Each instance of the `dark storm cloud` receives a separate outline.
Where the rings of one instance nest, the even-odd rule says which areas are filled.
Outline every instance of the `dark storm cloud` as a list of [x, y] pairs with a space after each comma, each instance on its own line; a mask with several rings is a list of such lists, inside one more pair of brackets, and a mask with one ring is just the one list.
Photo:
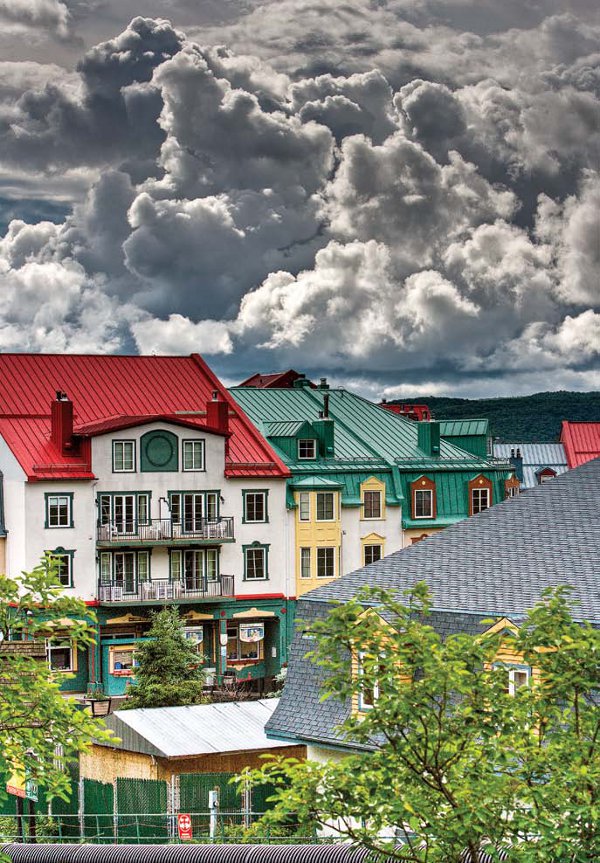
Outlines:
[[6, 300], [0, 321], [0, 346], [34, 349], [123, 350], [134, 341], [141, 351], [205, 351], [232, 383], [252, 368], [297, 364], [309, 370], [334, 369], [336, 378], [375, 395], [380, 381], [389, 395], [414, 393], [415, 384], [434, 394], [450, 386], [463, 394], [549, 388], [541, 382], [552, 373], [554, 386], [598, 387], [599, 322], [598, 243], [600, 119], [597, 96], [600, 35], [596, 6], [583, 0], [569, 3], [472, 0], [345, 0], [255, 0], [239, 15], [239, 4], [224, 4], [220, 27], [176, 29], [191, 7], [173, 2], [174, 24], [136, 18], [121, 34], [88, 50], [74, 72], [28, 63], [0, 65], [0, 168], [38, 200], [45, 181], [48, 200], [71, 193], [75, 209], [62, 223], [14, 221], [0, 244], [0, 279]]

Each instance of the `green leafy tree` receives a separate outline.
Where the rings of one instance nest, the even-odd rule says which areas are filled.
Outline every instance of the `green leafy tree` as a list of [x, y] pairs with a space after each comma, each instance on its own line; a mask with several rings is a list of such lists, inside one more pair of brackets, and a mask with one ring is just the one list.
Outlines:
[[416, 863], [478, 863], [481, 848], [499, 857], [499, 849], [509, 850], [509, 860], [530, 863], [589, 863], [600, 858], [600, 718], [598, 708], [600, 631], [573, 621], [565, 588], [549, 593], [528, 615], [514, 639], [514, 650], [523, 654], [525, 662], [539, 670], [530, 684], [509, 693], [507, 668], [494, 663], [503, 635], [495, 632], [477, 636], [457, 634], [443, 640], [427, 623], [428, 589], [419, 584], [405, 605], [382, 591], [370, 590], [357, 599], [335, 607], [328, 617], [311, 626], [317, 643], [311, 657], [328, 671], [323, 696], [357, 703], [360, 697], [373, 702], [371, 709], [353, 712], [340, 728], [340, 738], [355, 749], [355, 753], [323, 763], [278, 760], [251, 774], [254, 781], [272, 781], [277, 787], [275, 807], [265, 817], [266, 823], [284, 820], [295, 812], [299, 820], [334, 825], [343, 834], [372, 849], [386, 851], [396, 859]]
[[153, 615], [151, 628], [148, 633], [149, 640], [141, 645], [137, 653], [136, 683], [131, 687], [130, 696], [123, 708], [144, 708], [187, 705], [201, 703], [205, 700], [202, 695], [205, 675], [201, 667], [202, 657], [198, 652], [195, 645], [185, 638], [182, 623], [177, 609], [173, 607], [163, 609]]
[[[70, 792], [70, 777], [66, 767], [96, 739], [109, 740], [111, 736], [102, 725], [72, 699], [64, 697], [60, 692], [60, 684], [71, 675], [51, 670], [45, 658], [45, 640], [59, 633], [62, 639], [65, 632], [81, 648], [94, 642], [93, 614], [83, 601], [65, 596], [57, 577], [56, 565], [51, 555], [46, 555], [38, 566], [17, 578], [0, 577], [0, 772], [3, 778], [0, 794], [4, 794], [4, 785], [17, 768], [45, 789], [48, 797], [58, 796], [67, 800]], [[57, 759], [57, 748], [60, 744], [61, 757]]]

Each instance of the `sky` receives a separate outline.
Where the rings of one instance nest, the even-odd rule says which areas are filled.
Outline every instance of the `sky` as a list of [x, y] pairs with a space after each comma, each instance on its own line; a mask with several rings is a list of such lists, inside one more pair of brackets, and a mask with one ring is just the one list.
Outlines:
[[562, 389], [600, 391], [600, 5], [594, 0], [95, 0], [0, 0], [0, 351], [186, 354], [199, 351], [226, 383], [238, 383], [252, 373], [294, 368], [376, 398], [424, 395], [503, 396]]

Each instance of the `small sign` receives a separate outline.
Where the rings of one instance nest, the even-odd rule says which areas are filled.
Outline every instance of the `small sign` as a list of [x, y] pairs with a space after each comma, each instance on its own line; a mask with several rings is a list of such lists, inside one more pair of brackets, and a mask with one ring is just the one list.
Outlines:
[[244, 624], [240, 624], [239, 631], [239, 638], [241, 642], [249, 643], [253, 643], [261, 641], [264, 639], [264, 623], [248, 623]]
[[183, 841], [188, 841], [193, 839], [193, 834], [191, 816], [188, 814], [178, 814], [177, 819], [178, 831], [179, 839]]
[[19, 768], [15, 768], [6, 785], [6, 789], [7, 793], [24, 799], [28, 799], [37, 802], [38, 800], [38, 791], [36, 779], [26, 778], [25, 772]]

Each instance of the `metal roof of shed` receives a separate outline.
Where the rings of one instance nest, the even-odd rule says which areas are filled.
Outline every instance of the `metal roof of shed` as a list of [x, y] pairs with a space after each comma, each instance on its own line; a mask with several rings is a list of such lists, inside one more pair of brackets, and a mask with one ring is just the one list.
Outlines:
[[266, 738], [264, 727], [278, 703], [278, 699], [266, 699], [253, 701], [157, 708], [145, 708], [117, 711], [106, 718], [105, 723], [121, 740], [121, 744], [109, 743], [115, 748], [166, 758], [177, 758], [224, 752], [249, 751], [282, 747], [283, 743]]

